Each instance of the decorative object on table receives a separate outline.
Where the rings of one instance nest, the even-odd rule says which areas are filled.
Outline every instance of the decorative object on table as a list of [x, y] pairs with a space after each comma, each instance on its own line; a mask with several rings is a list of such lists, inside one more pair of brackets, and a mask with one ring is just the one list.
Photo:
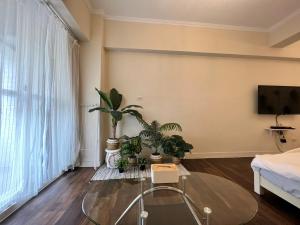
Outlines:
[[130, 166], [136, 166], [137, 164], [137, 157], [136, 155], [140, 153], [142, 149], [141, 140], [142, 139], [138, 136], [133, 137], [129, 137], [125, 135], [126, 136], [124, 136], [120, 138], [121, 144], [121, 155], [124, 157], [128, 157], [128, 161]]
[[138, 165], [140, 170], [143, 171], [146, 169], [146, 165], [148, 164], [148, 160], [146, 158], [142, 157], [141, 157], [139, 158], [138, 159]]
[[[146, 166], [145, 170], [141, 171], [138, 167], [128, 167], [124, 173], [119, 173], [118, 169], [117, 168], [113, 169], [108, 168], [105, 164], [101, 166], [100, 166], [91, 179], [93, 181], [105, 180], [124, 179], [134, 179], [142, 177], [146, 177], [150, 178], [151, 176], [151, 168]], [[190, 172], [181, 164], [177, 165], [176, 165], [179, 171], [180, 176], [186, 176], [190, 175]]]
[[117, 160], [117, 168], [118, 166], [119, 173], [123, 173], [126, 169], [128, 165], [128, 163], [127, 159], [121, 158]]
[[177, 166], [174, 164], [152, 164], [151, 167], [151, 177], [152, 183], [178, 183], [179, 179], [179, 172]]
[[152, 163], [161, 163], [162, 161], [162, 157], [160, 153], [161, 148], [162, 140], [164, 136], [164, 132], [169, 131], [182, 131], [182, 129], [180, 125], [176, 123], [166, 123], [162, 125], [160, 125], [157, 121], [153, 121], [149, 124], [142, 119], [138, 119], [144, 129], [144, 130], [141, 131], [139, 135], [142, 139], [142, 141], [143, 145], [153, 150], [153, 152], [150, 157]]
[[161, 146], [165, 154], [172, 156], [172, 162], [176, 164], [179, 164], [184, 157], [186, 152], [190, 152], [191, 149], [193, 149], [193, 146], [190, 144], [184, 141], [183, 137], [179, 135], [171, 135], [173, 136], [169, 136], [163, 137]]
[[[98, 111], [106, 113], [108, 113], [111, 115], [112, 131], [112, 136], [107, 141], [107, 150], [115, 150], [114, 155], [119, 151], [119, 141], [116, 136], [116, 131], [118, 123], [118, 122], [122, 120], [124, 114], [129, 114], [137, 118], [138, 119], [142, 119], [142, 115], [135, 109], [131, 109], [134, 108], [142, 108], [141, 106], [137, 105], [129, 105], [120, 109], [119, 111], [119, 109], [121, 105], [123, 96], [118, 92], [115, 88], [111, 89], [109, 94], [107, 94], [100, 90], [96, 88], [95, 88], [104, 104], [102, 108], [101, 106], [90, 109], [89, 112]], [[107, 162], [107, 165], [114, 166], [116, 163]], [[112, 156], [111, 156], [105, 158], [112, 158]], [[113, 168], [117, 168], [115, 167], [110, 167]]]

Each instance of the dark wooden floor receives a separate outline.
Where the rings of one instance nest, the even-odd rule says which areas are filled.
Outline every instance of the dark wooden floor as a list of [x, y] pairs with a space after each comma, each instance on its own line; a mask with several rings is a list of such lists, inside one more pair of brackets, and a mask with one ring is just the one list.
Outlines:
[[[1, 224], [6, 225], [93, 225], [85, 217], [81, 210], [81, 202], [88, 188], [88, 182], [94, 173], [94, 170], [90, 168], [80, 168], [73, 172], [70, 172], [64, 175], [46, 189], [37, 197], [32, 200]], [[184, 164], [188, 170], [193, 171], [205, 172], [227, 178], [239, 184], [252, 193], [259, 203], [259, 210], [257, 216], [247, 225], [300, 225], [300, 210], [276, 196], [268, 192], [262, 197], [257, 196], [253, 191], [253, 174], [250, 166], [251, 158], [240, 158], [238, 159], [213, 159], [191, 160], [186, 160]]]

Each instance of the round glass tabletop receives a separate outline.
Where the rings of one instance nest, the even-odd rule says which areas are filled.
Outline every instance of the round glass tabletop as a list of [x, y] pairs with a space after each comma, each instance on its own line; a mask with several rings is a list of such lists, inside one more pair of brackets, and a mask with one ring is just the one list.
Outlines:
[[[186, 195], [191, 199], [192, 204], [187, 203], [185, 198], [180, 193], [168, 190], [161, 190], [149, 193], [143, 197], [144, 209], [148, 215], [146, 225], [153, 225], [167, 224], [178, 225], [195, 225], [199, 224], [224, 225], [233, 225], [244, 224], [248, 222], [256, 215], [258, 208], [257, 202], [251, 194], [239, 185], [227, 179], [218, 176], [197, 172], [191, 172], [191, 175], [186, 176], [185, 185], [181, 182], [177, 184], [164, 184], [164, 186], [169, 186], [183, 190]], [[88, 191], [83, 200], [82, 207], [83, 212], [93, 223], [101, 225], [115, 225], [117, 221], [130, 204], [141, 192], [141, 184], [139, 179], [130, 179], [126, 180], [92, 181]], [[139, 200], [117, 224], [124, 225], [135, 225], [139, 224], [141, 208], [141, 203]], [[153, 185], [148, 177], [143, 183], [143, 191], [162, 185]], [[209, 222], [205, 216], [204, 209], [206, 206], [212, 211], [209, 215]], [[193, 212], [196, 212], [197, 221]]]

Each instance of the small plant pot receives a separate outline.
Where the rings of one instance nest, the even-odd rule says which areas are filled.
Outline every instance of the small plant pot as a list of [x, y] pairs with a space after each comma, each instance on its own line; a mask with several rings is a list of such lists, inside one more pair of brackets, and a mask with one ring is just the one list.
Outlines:
[[136, 166], [137, 164], [137, 158], [135, 157], [128, 157], [128, 162], [129, 166]]
[[118, 168], [119, 172], [120, 173], [124, 173], [125, 169], [124, 171], [124, 168]]
[[115, 150], [119, 148], [119, 140], [117, 139], [113, 139], [109, 138], [109, 140], [108, 138], [106, 142], [107, 144], [107, 149], [110, 150]]
[[150, 157], [152, 165], [153, 164], [157, 164], [162, 163], [162, 156], [159, 154], [151, 154]]
[[144, 171], [146, 169], [146, 165], [140, 165], [140, 167], [139, 167], [141, 171]]
[[173, 155], [172, 160], [172, 162], [177, 165], [181, 163], [181, 158], [175, 157]]

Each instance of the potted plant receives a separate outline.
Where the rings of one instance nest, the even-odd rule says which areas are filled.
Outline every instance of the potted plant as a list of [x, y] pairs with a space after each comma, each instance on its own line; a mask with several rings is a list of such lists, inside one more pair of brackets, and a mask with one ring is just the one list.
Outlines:
[[162, 148], [165, 154], [172, 156], [172, 159], [173, 163], [178, 164], [179, 164], [184, 157], [186, 152], [190, 152], [191, 149], [193, 149], [193, 146], [190, 144], [184, 141], [183, 137], [178, 135], [173, 135], [171, 136], [167, 136], [163, 138], [162, 143]]
[[127, 159], [121, 158], [117, 160], [117, 167], [119, 171], [119, 173], [123, 173], [127, 167], [128, 166], [128, 162]]
[[132, 137], [124, 136], [121, 138], [121, 155], [124, 156], [128, 157], [128, 159], [129, 165], [134, 166], [138, 165], [137, 164], [137, 157], [136, 155], [140, 153], [142, 149], [141, 142], [141, 138], [138, 136]]
[[143, 141], [143, 145], [147, 147], [152, 149], [152, 153], [150, 157], [153, 164], [154, 163], [161, 163], [162, 161], [162, 157], [160, 153], [162, 141], [164, 136], [164, 132], [169, 131], [182, 131], [182, 129], [180, 125], [176, 123], [166, 123], [162, 125], [160, 125], [157, 121], [153, 121], [149, 124], [142, 119], [138, 119], [142, 126], [143, 126], [144, 130], [141, 131], [139, 135], [142, 139]]
[[111, 148], [117, 149], [119, 145], [115, 145], [116, 143], [118, 144], [118, 140], [116, 137], [116, 131], [118, 123], [118, 122], [122, 120], [124, 114], [129, 114], [137, 118], [142, 118], [142, 115], [135, 109], [131, 109], [134, 108], [142, 108], [141, 106], [137, 105], [129, 105], [119, 109], [121, 105], [123, 97], [115, 88], [111, 89], [109, 94], [107, 94], [102, 91], [95, 88], [98, 93], [100, 97], [100, 98], [104, 103], [103, 107], [96, 107], [89, 110], [89, 112], [92, 112], [97, 110], [105, 113], [109, 113], [111, 116], [112, 130], [112, 134], [111, 138], [108, 139], [108, 144]]
[[138, 164], [141, 171], [144, 171], [146, 168], [146, 164], [147, 166], [148, 160], [145, 158], [142, 157], [138, 159]]
[[106, 159], [111, 159], [106, 161], [108, 168], [116, 168], [116, 161], [115, 159], [119, 158], [120, 151], [119, 146], [119, 141], [116, 136], [116, 131], [118, 122], [122, 120], [124, 114], [128, 114], [140, 119], [142, 119], [142, 115], [134, 108], [143, 108], [138, 105], [129, 105], [120, 109], [121, 104], [123, 98], [121, 94], [114, 88], [110, 90], [109, 94], [107, 94], [102, 91], [95, 88], [99, 95], [103, 103], [103, 106], [93, 108], [89, 110], [89, 112], [98, 111], [110, 114], [111, 118], [112, 128], [112, 136], [107, 139], [107, 148], [105, 151], [107, 152]]

